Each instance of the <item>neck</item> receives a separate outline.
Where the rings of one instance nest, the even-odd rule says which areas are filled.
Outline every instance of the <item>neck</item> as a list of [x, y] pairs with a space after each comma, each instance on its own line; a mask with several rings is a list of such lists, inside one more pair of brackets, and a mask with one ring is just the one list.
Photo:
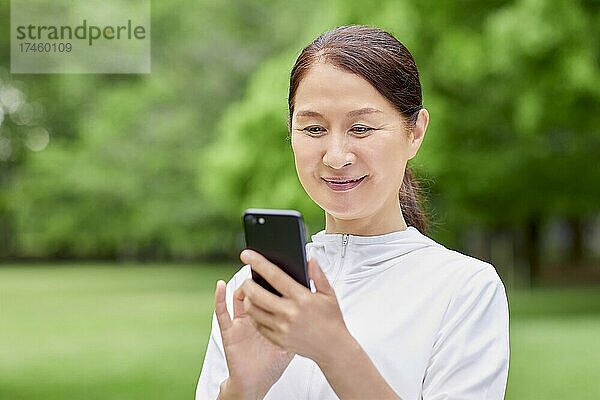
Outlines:
[[326, 212], [326, 222], [325, 233], [343, 233], [361, 236], [369, 236], [380, 235], [393, 232], [400, 231], [407, 229], [407, 225], [404, 219], [400, 205], [398, 200], [387, 212], [379, 212], [369, 216], [353, 219], [346, 219], [338, 218]]

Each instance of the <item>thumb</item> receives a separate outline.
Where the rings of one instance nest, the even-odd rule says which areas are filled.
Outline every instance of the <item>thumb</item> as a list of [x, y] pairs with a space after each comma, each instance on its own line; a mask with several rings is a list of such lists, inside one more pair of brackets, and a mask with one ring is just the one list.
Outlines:
[[315, 285], [316, 291], [322, 293], [326, 294], [330, 294], [334, 293], [333, 289], [329, 283], [329, 282], [315, 259], [311, 259], [308, 264], [309, 273], [310, 279], [312, 279]]

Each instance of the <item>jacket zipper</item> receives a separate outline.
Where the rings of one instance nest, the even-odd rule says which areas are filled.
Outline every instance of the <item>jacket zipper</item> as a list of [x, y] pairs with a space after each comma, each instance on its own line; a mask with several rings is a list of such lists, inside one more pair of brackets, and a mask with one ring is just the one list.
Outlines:
[[342, 239], [342, 245], [341, 256], [336, 274], [332, 282], [331, 283], [332, 288], [337, 281], [337, 280], [342, 270], [345, 258], [346, 250], [349, 240], [349, 234], [343, 234]]
[[343, 260], [344, 259], [349, 238], [349, 234], [343, 234], [342, 241], [342, 252], [341, 256]]

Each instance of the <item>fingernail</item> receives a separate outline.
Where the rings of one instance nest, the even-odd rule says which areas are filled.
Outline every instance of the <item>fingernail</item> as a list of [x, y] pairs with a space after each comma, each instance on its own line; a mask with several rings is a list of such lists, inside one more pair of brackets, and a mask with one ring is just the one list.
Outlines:
[[250, 257], [251, 255], [251, 251], [247, 249], [245, 249], [241, 252], [240, 257], [242, 258], [246, 258], [246, 259]]

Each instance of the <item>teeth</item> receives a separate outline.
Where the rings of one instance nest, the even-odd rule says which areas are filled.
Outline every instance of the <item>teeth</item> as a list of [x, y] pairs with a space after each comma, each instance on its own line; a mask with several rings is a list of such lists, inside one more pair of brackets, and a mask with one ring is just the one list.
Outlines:
[[356, 178], [358, 179], [343, 181], [330, 181], [333, 183], [338, 183], [338, 184], [354, 182], [358, 181], [362, 178]]

